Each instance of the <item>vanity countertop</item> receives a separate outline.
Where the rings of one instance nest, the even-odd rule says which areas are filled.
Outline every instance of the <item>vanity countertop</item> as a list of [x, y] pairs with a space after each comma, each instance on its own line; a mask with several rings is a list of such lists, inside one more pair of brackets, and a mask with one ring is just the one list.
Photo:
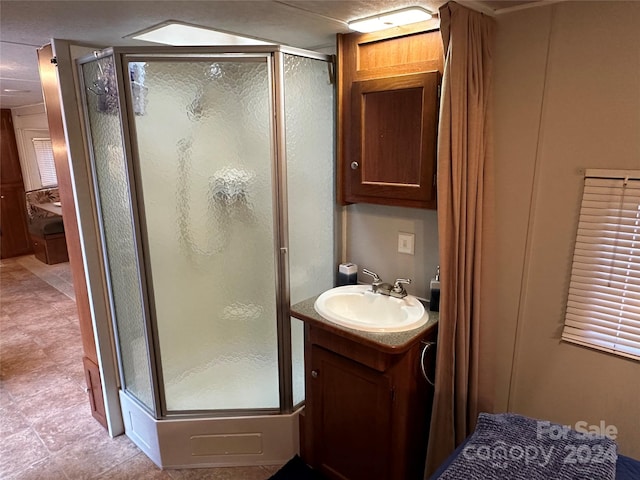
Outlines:
[[405, 352], [416, 342], [420, 340], [423, 336], [437, 325], [439, 318], [439, 312], [424, 311], [429, 317], [428, 321], [422, 326], [415, 329], [402, 332], [369, 332], [357, 330], [342, 326], [325, 319], [313, 308], [318, 295], [291, 306], [291, 315], [296, 318], [314, 326], [324, 329], [348, 339], [373, 347], [384, 352], [396, 354]]

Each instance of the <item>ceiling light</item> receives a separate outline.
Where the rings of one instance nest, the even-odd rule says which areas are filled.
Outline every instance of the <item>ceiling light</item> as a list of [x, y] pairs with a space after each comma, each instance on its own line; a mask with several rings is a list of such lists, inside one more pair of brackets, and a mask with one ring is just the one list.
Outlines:
[[200, 46], [204, 45], [208, 46], [221, 45], [265, 45], [271, 43], [260, 40], [230, 33], [222, 32], [202, 27], [171, 21], [150, 28], [127, 36], [139, 40], [175, 46]]
[[367, 33], [385, 29], [409, 24], [428, 20], [432, 18], [432, 15], [424, 9], [419, 7], [409, 7], [398, 10], [372, 16], [348, 22], [349, 28], [358, 32]]

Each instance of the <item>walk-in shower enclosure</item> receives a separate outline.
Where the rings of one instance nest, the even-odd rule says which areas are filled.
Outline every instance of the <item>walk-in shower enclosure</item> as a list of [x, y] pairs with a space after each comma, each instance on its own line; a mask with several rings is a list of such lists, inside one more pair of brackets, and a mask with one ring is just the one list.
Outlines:
[[289, 305], [333, 287], [334, 257], [334, 90], [332, 58], [321, 54], [277, 46], [259, 47], [228, 47], [108, 49], [77, 61], [91, 169], [120, 380], [120, 404], [127, 435], [160, 466], [277, 464], [288, 460], [298, 449], [298, 413], [304, 401], [303, 326], [289, 315]]

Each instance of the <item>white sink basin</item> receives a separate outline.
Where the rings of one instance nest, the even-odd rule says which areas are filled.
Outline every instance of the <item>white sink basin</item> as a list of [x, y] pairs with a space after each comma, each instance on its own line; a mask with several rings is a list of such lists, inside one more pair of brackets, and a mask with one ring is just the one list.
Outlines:
[[416, 297], [409, 295], [401, 299], [371, 292], [371, 285], [351, 285], [334, 288], [324, 292], [317, 299], [314, 305], [315, 310], [328, 321], [354, 329], [370, 332], [401, 332], [417, 328], [427, 323], [428, 315], [423, 306]]

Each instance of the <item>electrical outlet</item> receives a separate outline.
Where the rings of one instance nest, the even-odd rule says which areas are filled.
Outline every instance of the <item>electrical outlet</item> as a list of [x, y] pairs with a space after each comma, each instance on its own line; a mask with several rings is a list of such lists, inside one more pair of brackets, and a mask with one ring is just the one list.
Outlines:
[[415, 255], [414, 254], [415, 235], [411, 233], [407, 233], [399, 232], [398, 235], [398, 253], [402, 253], [411, 255]]

